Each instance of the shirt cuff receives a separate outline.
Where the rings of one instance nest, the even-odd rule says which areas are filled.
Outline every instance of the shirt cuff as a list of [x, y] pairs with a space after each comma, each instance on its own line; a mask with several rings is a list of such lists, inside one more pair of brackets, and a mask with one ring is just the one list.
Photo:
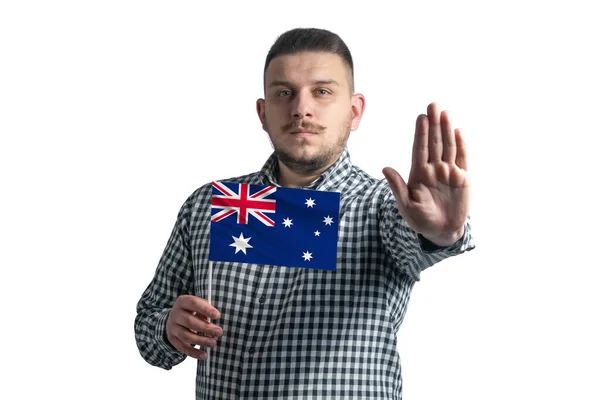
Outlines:
[[440, 246], [434, 243], [426, 238], [421, 234], [417, 234], [421, 250], [425, 253], [433, 253], [441, 251], [451, 251], [460, 248], [463, 241], [466, 233], [466, 228], [464, 234], [463, 232], [463, 236], [454, 243], [450, 245], [446, 246]]
[[169, 341], [166, 334], [166, 323], [170, 309], [162, 310], [157, 317], [154, 334], [156, 342], [161, 350], [167, 354], [174, 357], [180, 356], [183, 354], [173, 346]]

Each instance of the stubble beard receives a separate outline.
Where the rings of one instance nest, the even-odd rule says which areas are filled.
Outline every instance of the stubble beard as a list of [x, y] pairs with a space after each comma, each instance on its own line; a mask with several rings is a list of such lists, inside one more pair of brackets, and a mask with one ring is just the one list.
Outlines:
[[[275, 142], [271, 139], [271, 143], [278, 160], [286, 166], [290, 170], [300, 174], [312, 174], [323, 171], [337, 160], [337, 159], [343, 151], [347, 143], [349, 137], [351, 125], [351, 114], [341, 126], [341, 134], [336, 142], [326, 148], [322, 148], [318, 153], [312, 156], [298, 157], [287, 151], [281, 146], [277, 146]], [[298, 146], [309, 146], [308, 139], [300, 139]]]

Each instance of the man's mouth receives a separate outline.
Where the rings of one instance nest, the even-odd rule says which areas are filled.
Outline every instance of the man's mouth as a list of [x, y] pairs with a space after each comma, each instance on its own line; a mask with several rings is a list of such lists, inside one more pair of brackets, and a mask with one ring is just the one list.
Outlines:
[[303, 129], [295, 129], [290, 132], [297, 137], [302, 138], [304, 138], [316, 135], [316, 133]]

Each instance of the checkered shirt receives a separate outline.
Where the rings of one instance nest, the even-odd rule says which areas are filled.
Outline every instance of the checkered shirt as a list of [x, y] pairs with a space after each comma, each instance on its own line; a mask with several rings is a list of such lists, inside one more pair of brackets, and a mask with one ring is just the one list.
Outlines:
[[[377, 180], [352, 164], [346, 148], [336, 163], [306, 189], [341, 192], [336, 271], [283, 267], [225, 262], [213, 262], [212, 303], [221, 313], [221, 318], [215, 322], [222, 327], [224, 333], [210, 353], [210, 376], [205, 375], [205, 360], [197, 362], [196, 399], [402, 399], [402, 376], [397, 344], [397, 332], [403, 320], [411, 291], [423, 270], [443, 260], [474, 248], [468, 217], [463, 238], [453, 245], [441, 249], [415, 233], [398, 214], [394, 197], [385, 179]], [[135, 323], [135, 338], [141, 355], [149, 364], [169, 370], [186, 358], [166, 340], [165, 326], [168, 313], [179, 295], [190, 294], [206, 299], [211, 205], [211, 184], [206, 184], [192, 193], [182, 206], [153, 278], [138, 302]], [[227, 180], [262, 185], [277, 185], [277, 159], [273, 154], [259, 172]]]

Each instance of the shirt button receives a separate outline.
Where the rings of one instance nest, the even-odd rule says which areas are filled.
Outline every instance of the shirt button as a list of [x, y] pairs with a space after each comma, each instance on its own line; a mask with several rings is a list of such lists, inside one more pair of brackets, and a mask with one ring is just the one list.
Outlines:
[[266, 299], [266, 297], [267, 296], [263, 295], [259, 298], [259, 302], [262, 304], [265, 303]]
[[255, 348], [252, 347], [248, 349], [248, 353], [251, 355], [255, 353]]

